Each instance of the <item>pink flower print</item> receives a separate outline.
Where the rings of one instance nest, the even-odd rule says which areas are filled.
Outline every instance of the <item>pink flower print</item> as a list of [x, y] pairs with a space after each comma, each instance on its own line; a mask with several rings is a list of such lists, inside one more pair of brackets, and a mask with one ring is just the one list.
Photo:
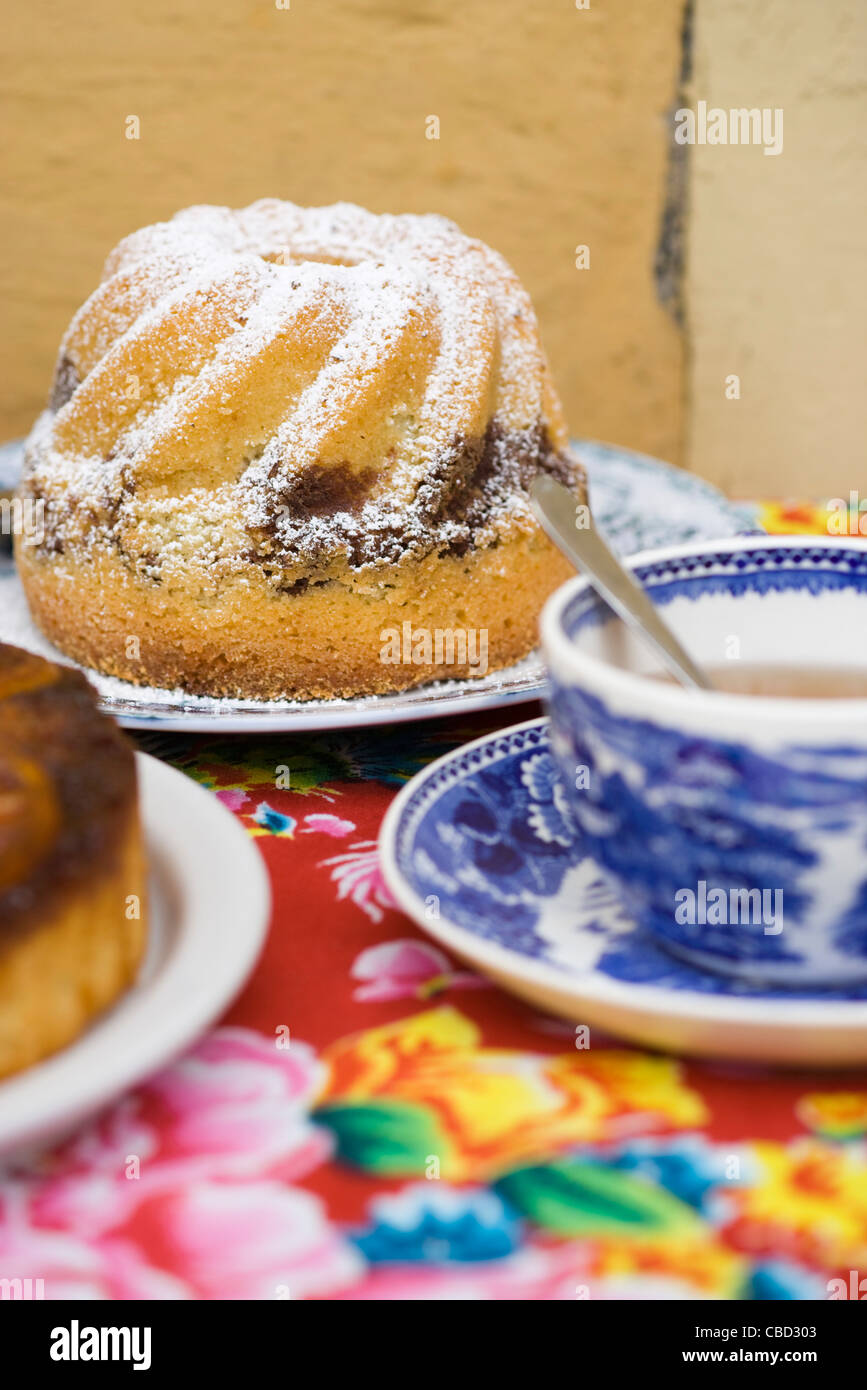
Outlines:
[[292, 1040], [290, 1047], [278, 1047], [278, 1040], [242, 1028], [222, 1028], [209, 1035], [190, 1053], [148, 1081], [144, 1090], [160, 1100], [170, 1119], [162, 1136], [163, 1148], [195, 1162], [204, 1161], [210, 1174], [269, 1173], [278, 1168], [283, 1177], [295, 1177], [307, 1172], [327, 1155], [320, 1129], [310, 1123], [309, 1113], [325, 1072], [305, 1043]]
[[356, 827], [355, 823], [340, 818], [334, 815], [322, 813], [318, 814], [309, 814], [304, 817], [304, 833], [322, 833], [335, 838], [343, 838], [355, 831]]
[[[160, 1140], [157, 1129], [142, 1119], [140, 1093], [133, 1093], [105, 1112], [56, 1151], [46, 1162], [44, 1175], [36, 1176], [30, 1184], [30, 1211], [38, 1223], [68, 1227], [84, 1234], [95, 1235], [123, 1224], [142, 1196], [141, 1181], [127, 1177], [129, 1159], [137, 1159], [140, 1170], [151, 1173], [150, 1165], [157, 1162]], [[0, 1195], [5, 1196], [7, 1191], [0, 1185]]]
[[431, 945], [410, 939], [387, 942], [365, 950], [354, 961], [351, 972], [352, 978], [366, 982], [354, 992], [354, 998], [366, 1002], [393, 1000], [404, 998], [428, 999], [449, 988], [472, 988], [485, 987], [487, 982], [475, 974], [455, 971], [449, 957]]
[[8, 1218], [0, 1229], [0, 1278], [32, 1281], [21, 1288], [35, 1299], [58, 1300], [177, 1300], [189, 1296], [186, 1286], [172, 1275], [149, 1266], [135, 1246], [124, 1240], [87, 1240], [65, 1231], [39, 1229], [18, 1218]]
[[248, 1184], [200, 1184], [181, 1188], [152, 1203], [147, 1215], [169, 1263], [199, 1298], [227, 1300], [298, 1299], [344, 1289], [358, 1278], [365, 1265], [358, 1251], [328, 1222], [322, 1202], [312, 1193], [270, 1182]]
[[385, 910], [396, 907], [382, 876], [376, 841], [358, 841], [348, 853], [324, 861], [324, 866], [333, 866], [331, 875], [332, 879], [338, 886], [338, 901], [349, 898], [376, 923], [381, 921]]
[[[323, 1081], [323, 1069], [308, 1046], [293, 1040], [288, 1048], [277, 1047], [277, 1040], [240, 1027], [216, 1030], [183, 1058], [149, 1080], [46, 1159], [39, 1172], [0, 1180], [0, 1277], [45, 1279], [46, 1298], [174, 1299], [179, 1298], [301, 1298], [344, 1289], [363, 1272], [364, 1260], [356, 1246], [330, 1225], [321, 1202], [311, 1193], [283, 1185], [307, 1174], [330, 1155], [332, 1142], [327, 1132], [311, 1123], [309, 1112]], [[166, 1269], [154, 1267], [135, 1242], [146, 1235], [148, 1249]], [[131, 1156], [139, 1161], [139, 1175], [129, 1173]]]
[[57, 1151], [55, 1167], [102, 1171], [117, 1166], [118, 1155], [136, 1154], [142, 1162], [154, 1156], [159, 1147], [159, 1139], [156, 1129], [140, 1116], [141, 1105], [138, 1094], [134, 1092], [124, 1097], [89, 1125], [78, 1131]]
[[[242, 1028], [223, 1028], [206, 1037], [193, 1051], [149, 1080], [135, 1093], [78, 1135], [56, 1155], [55, 1171], [37, 1184], [32, 1200], [38, 1221], [93, 1232], [122, 1226], [135, 1209], [155, 1194], [196, 1179], [280, 1177], [287, 1182], [302, 1177], [328, 1158], [333, 1143], [326, 1131], [310, 1122], [309, 1112], [321, 1084], [323, 1070], [306, 1044], [293, 1041], [288, 1049], [277, 1048], [275, 1040]], [[145, 1125], [137, 1115], [144, 1105], [158, 1114], [159, 1121]], [[128, 1157], [139, 1157], [139, 1177], [127, 1176]]]
[[575, 1301], [582, 1288], [589, 1288], [595, 1298], [599, 1296], [597, 1285], [591, 1275], [591, 1252], [588, 1246], [570, 1242], [557, 1247], [527, 1245], [509, 1257], [464, 1265], [383, 1266], [372, 1266], [363, 1281], [337, 1297], [357, 1300], [414, 1301]]
[[24, 1205], [6, 1217], [0, 1230], [0, 1277], [45, 1281], [30, 1287], [47, 1299], [253, 1299], [302, 1298], [345, 1289], [363, 1273], [364, 1258], [328, 1220], [322, 1202], [311, 1193], [269, 1181], [247, 1183], [187, 1181], [149, 1197], [141, 1218], [161, 1261], [174, 1272], [154, 1267], [129, 1239], [31, 1225]]
[[217, 799], [233, 813], [237, 813], [249, 799], [249, 795], [241, 789], [223, 789], [216, 792]]

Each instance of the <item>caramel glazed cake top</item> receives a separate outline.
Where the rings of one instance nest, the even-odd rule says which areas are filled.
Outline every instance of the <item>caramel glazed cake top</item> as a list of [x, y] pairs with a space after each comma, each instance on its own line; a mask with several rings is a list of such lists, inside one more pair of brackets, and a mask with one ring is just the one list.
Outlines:
[[537, 528], [528, 504], [528, 481], [544, 469], [583, 494], [583, 471], [568, 451], [566, 429], [545, 361], [530, 299], [502, 257], [439, 216], [378, 216], [346, 203], [314, 210], [265, 199], [241, 211], [200, 205], [127, 237], [109, 257], [101, 284], [75, 317], [62, 346], [51, 405], [37, 423], [28, 444], [24, 491], [44, 502], [43, 525], [22, 543], [46, 555], [109, 549], [143, 580], [194, 583], [204, 597], [257, 563], [275, 591], [302, 592], [308, 585], [348, 576], [354, 584], [387, 565], [420, 559], [433, 551], [458, 555]]
[[113, 868], [130, 829], [130, 806], [135, 804], [135, 766], [132, 752], [114, 723], [98, 711], [94, 692], [82, 674], [7, 645], [0, 644], [0, 963], [6, 947], [42, 923], [79, 888], [85, 887]]

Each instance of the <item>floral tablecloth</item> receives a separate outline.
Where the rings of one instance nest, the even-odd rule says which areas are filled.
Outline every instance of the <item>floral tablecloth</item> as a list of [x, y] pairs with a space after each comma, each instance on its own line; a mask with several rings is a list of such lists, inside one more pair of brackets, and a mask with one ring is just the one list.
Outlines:
[[[500, 716], [253, 742], [233, 737], [164, 741], [162, 755], [212, 790], [256, 838], [272, 876], [275, 910], [269, 940], [253, 979], [216, 1030], [54, 1153], [0, 1179], [0, 1267], [45, 1280], [46, 1297], [257, 1299], [421, 1299], [826, 1298], [828, 1278], [867, 1268], [867, 1076], [774, 1072], [652, 1055], [609, 1039], [577, 1052], [573, 1029], [509, 997], [435, 948], [392, 904], [379, 872], [375, 838], [390, 797], [423, 763], [484, 730], [534, 715], [529, 705]], [[759, 517], [770, 530], [824, 531], [824, 517], [805, 505], [767, 504]]]

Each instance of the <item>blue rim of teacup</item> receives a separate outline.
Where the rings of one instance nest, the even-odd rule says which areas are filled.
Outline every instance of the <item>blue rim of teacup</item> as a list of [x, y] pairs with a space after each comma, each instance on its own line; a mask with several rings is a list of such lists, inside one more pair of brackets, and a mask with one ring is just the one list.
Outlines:
[[[783, 721], [788, 725], [825, 724], [845, 716], [847, 726], [867, 724], [867, 698], [785, 697], [692, 689], [627, 670], [583, 651], [566, 631], [566, 620], [574, 603], [593, 595], [592, 606], [601, 610], [606, 604], [596, 595], [590, 581], [578, 575], [559, 588], [546, 602], [540, 618], [541, 645], [551, 673], [551, 658], [579, 683], [634, 699], [651, 700], [672, 716], [699, 709], [743, 717], [747, 713], [766, 726]], [[717, 541], [698, 541], [641, 552], [623, 562], [626, 568], [639, 572], [690, 558], [722, 564], [736, 554], [789, 551], [828, 552], [848, 551], [860, 555], [867, 593], [867, 543], [855, 537], [770, 536], [745, 536]], [[702, 576], [689, 575], [700, 583]]]

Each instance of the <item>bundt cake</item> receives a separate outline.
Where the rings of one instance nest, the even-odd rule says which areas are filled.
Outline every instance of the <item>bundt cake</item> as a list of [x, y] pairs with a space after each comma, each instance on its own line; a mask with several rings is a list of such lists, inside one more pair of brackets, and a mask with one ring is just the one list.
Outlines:
[[98, 711], [94, 693], [83, 675], [7, 645], [0, 645], [0, 1077], [21, 1069], [68, 1043], [132, 982], [143, 952], [146, 931], [145, 866], [138, 818], [136, 772], [132, 750], [111, 720]]
[[542, 533], [528, 508], [528, 484], [540, 470], [556, 475], [583, 498], [583, 471], [569, 452], [561, 408], [550, 379], [530, 298], [501, 256], [439, 216], [379, 216], [350, 205], [311, 209], [266, 199], [240, 211], [200, 205], [125, 238], [109, 257], [101, 284], [76, 315], [62, 344], [51, 402], [28, 439], [24, 493], [41, 507], [41, 527], [16, 541], [20, 571], [35, 621], [60, 649], [87, 666], [134, 682], [240, 698], [323, 698], [396, 690], [436, 678], [471, 676], [512, 663], [535, 646], [539, 607], [571, 569]]

